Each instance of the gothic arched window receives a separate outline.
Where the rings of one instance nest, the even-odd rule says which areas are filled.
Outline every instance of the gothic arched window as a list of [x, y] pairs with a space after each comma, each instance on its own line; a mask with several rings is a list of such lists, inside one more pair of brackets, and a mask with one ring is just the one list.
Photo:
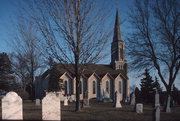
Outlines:
[[93, 81], [92, 85], [93, 91], [92, 89], [94, 95], [95, 93], [96, 95], [96, 83], [97, 82]]
[[67, 90], [68, 86], [67, 83], [68, 85], [67, 80], [65, 80], [64, 83], [64, 94], [67, 95], [68, 91]]
[[109, 92], [109, 81], [107, 79], [106, 84], [106, 92]]
[[80, 94], [82, 94], [82, 81], [80, 81], [80, 82], [79, 85], [80, 83], [79, 89], [80, 87]]
[[119, 81], [119, 93], [121, 93], [122, 87], [121, 89], [122, 84], [121, 86], [121, 81]]

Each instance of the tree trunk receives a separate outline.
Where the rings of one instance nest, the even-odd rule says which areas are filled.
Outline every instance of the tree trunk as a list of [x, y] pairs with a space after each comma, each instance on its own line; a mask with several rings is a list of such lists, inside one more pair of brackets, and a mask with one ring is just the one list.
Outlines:
[[171, 111], [170, 105], [171, 99], [171, 88], [168, 87], [167, 92], [166, 102], [164, 107], [163, 112], [170, 113]]
[[75, 111], [79, 111], [80, 109], [80, 102], [79, 89], [80, 89], [79, 85], [80, 77], [77, 70], [76, 71], [76, 75], [75, 73], [76, 81], [76, 107]]
[[77, 46], [77, 50], [75, 54], [75, 70], [76, 84], [76, 107], [75, 111], [79, 111], [80, 109], [80, 96], [79, 95], [80, 87], [79, 83], [80, 79], [79, 66], [79, 50]]

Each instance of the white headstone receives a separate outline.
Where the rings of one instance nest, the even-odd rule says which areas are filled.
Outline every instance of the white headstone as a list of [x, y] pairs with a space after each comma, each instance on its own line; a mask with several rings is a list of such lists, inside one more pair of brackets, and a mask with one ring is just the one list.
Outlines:
[[60, 100], [58, 96], [57, 97], [56, 93], [51, 92], [49, 93], [43, 98], [42, 103], [42, 119], [45, 120], [61, 120], [61, 113]]
[[121, 100], [121, 94], [116, 91], [115, 94], [115, 107], [117, 108], [121, 108], [122, 106], [120, 102]]
[[40, 105], [40, 99], [36, 99], [36, 100], [35, 104], [38, 105]]
[[6, 94], [7, 95], [3, 97], [2, 100], [2, 119], [7, 120], [23, 120], [23, 115], [22, 110], [23, 112], [22, 105], [22, 100], [20, 96], [19, 96], [14, 92], [10, 92]]
[[137, 104], [136, 105], [136, 113], [143, 113], [143, 104], [139, 103]]
[[64, 101], [64, 106], [68, 106], [68, 100], [67, 97]]

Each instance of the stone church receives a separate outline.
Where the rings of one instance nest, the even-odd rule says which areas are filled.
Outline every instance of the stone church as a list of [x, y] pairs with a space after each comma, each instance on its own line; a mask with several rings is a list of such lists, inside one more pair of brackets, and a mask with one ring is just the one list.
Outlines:
[[[121, 99], [125, 101], [129, 96], [129, 84], [127, 68], [127, 62], [125, 59], [125, 55], [124, 46], [125, 42], [122, 39], [122, 37], [120, 27], [120, 22], [117, 10], [116, 15], [114, 29], [114, 33], [113, 40], [111, 44], [111, 63], [106, 65], [102, 64], [88, 64], [86, 69], [82, 75], [80, 82], [80, 100], [81, 100], [87, 96], [86, 98], [91, 99], [95, 98], [98, 100], [100, 100], [104, 98], [104, 94], [113, 100], [114, 99], [114, 95], [116, 91], [120, 93], [122, 97]], [[57, 72], [59, 76], [58, 77], [63, 80], [63, 82], [65, 89], [61, 92], [64, 96], [68, 95], [75, 99], [76, 87], [75, 81], [76, 83], [76, 81], [74, 77], [69, 73], [67, 71], [60, 63], [56, 67]], [[42, 99], [45, 95], [44, 90], [48, 89], [49, 74], [49, 70], [47, 70], [40, 78], [36, 80], [35, 85], [35, 92], [36, 98], [38, 98]], [[66, 67], [71, 66], [70, 64], [67, 64]]]

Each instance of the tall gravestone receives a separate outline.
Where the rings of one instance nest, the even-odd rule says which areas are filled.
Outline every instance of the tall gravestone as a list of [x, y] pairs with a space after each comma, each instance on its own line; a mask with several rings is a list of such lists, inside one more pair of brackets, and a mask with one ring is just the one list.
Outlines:
[[155, 103], [153, 111], [153, 121], [160, 121], [160, 109], [159, 98], [159, 94], [156, 88], [155, 101]]
[[49, 93], [43, 98], [42, 103], [42, 120], [61, 120], [61, 109], [59, 96], [56, 95], [56, 93], [51, 92]]
[[122, 106], [120, 102], [121, 100], [121, 94], [116, 91], [115, 94], [115, 107], [117, 108], [121, 108]]
[[136, 101], [135, 100], [135, 92], [133, 92], [133, 94], [131, 96], [131, 100], [130, 105], [135, 105]]
[[14, 92], [10, 92], [6, 94], [7, 95], [3, 97], [2, 100], [2, 119], [5, 120], [23, 120], [23, 116], [22, 101], [21, 97], [17, 95], [18, 94]]

